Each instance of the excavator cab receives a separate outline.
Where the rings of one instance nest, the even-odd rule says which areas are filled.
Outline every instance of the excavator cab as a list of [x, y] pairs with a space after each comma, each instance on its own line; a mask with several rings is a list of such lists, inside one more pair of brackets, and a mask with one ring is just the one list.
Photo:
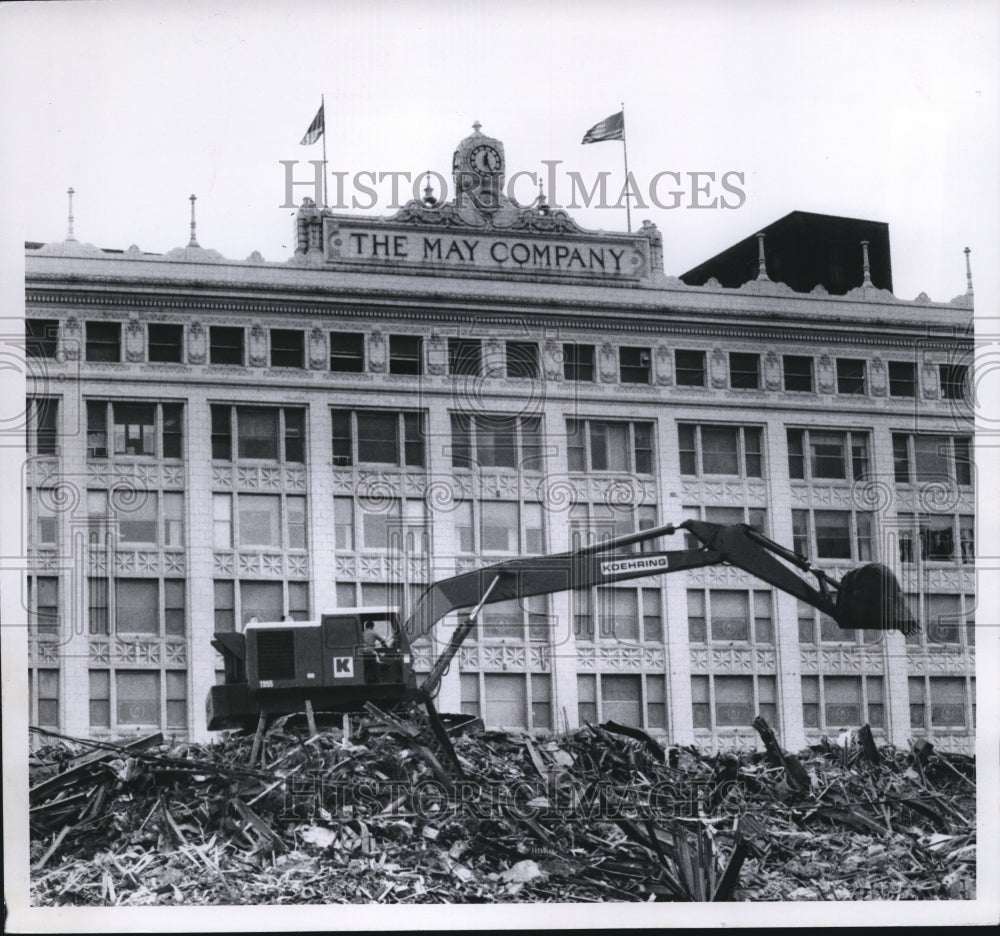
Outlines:
[[275, 715], [304, 710], [306, 698], [319, 710], [332, 712], [361, 710], [365, 702], [395, 705], [414, 684], [409, 648], [400, 627], [398, 612], [392, 608], [345, 608], [323, 615], [319, 621], [250, 622], [243, 634], [217, 633], [213, 645], [223, 655], [226, 683], [212, 687], [207, 703], [209, 730], [254, 726], [260, 714]]

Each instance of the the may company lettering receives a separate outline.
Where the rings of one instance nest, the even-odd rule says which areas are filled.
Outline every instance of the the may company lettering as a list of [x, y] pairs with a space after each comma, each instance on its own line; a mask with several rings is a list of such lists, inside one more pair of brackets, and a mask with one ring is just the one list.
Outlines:
[[380, 233], [352, 231], [343, 233], [350, 248], [347, 255], [338, 255], [335, 259], [361, 261], [386, 261], [413, 264], [472, 266], [509, 270], [524, 270], [605, 275], [635, 274], [639, 271], [631, 267], [642, 266], [629, 247], [605, 244], [593, 245], [577, 242], [560, 242], [480, 236], [476, 237], [457, 237], [429, 234]]

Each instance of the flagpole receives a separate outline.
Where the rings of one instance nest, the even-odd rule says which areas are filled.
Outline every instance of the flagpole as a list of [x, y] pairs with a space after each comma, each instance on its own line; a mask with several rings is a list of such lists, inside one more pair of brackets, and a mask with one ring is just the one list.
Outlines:
[[321, 110], [323, 114], [323, 130], [322, 134], [323, 148], [323, 208], [328, 207], [327, 194], [327, 178], [328, 174], [327, 169], [326, 139], [325, 126], [325, 96], [321, 92]]
[[622, 135], [625, 173], [625, 190], [627, 218], [628, 233], [631, 233], [630, 201], [631, 191], [629, 181], [629, 174], [627, 158], [627, 149], [625, 117], [625, 107], [622, 101]]

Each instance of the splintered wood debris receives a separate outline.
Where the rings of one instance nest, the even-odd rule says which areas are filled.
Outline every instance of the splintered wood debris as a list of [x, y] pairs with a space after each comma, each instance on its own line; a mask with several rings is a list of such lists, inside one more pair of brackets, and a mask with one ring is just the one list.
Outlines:
[[975, 894], [975, 761], [970, 757], [939, 752], [924, 741], [908, 751], [876, 746], [867, 727], [795, 755], [785, 753], [767, 723], [757, 720], [765, 751], [707, 755], [692, 747], [664, 747], [641, 731], [609, 722], [550, 739], [470, 729], [453, 739], [458, 765], [436, 748], [424, 721], [414, 718], [367, 719], [348, 740], [335, 728], [308, 737], [305, 727], [285, 718], [275, 724], [254, 751], [254, 735], [228, 735], [215, 744], [165, 744], [159, 734], [117, 745], [72, 739], [35, 729], [43, 744], [30, 757], [31, 890], [33, 904], [110, 906], [244, 904], [972, 899]]

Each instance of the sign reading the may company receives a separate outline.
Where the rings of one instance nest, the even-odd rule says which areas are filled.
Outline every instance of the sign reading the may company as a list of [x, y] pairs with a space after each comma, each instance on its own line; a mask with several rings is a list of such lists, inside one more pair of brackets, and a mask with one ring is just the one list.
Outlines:
[[416, 230], [341, 223], [326, 230], [326, 262], [349, 265], [407, 267], [454, 271], [491, 271], [508, 275], [527, 274], [634, 280], [648, 275], [650, 267], [647, 238], [625, 235], [617, 238], [505, 233]]

